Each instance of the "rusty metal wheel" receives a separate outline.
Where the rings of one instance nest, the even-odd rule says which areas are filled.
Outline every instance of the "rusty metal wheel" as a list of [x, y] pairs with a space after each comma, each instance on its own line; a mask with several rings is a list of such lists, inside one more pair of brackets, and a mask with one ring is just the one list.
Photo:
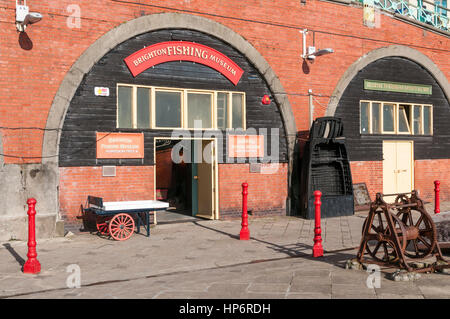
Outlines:
[[407, 245], [404, 252], [405, 256], [416, 259], [424, 258], [431, 254], [435, 250], [437, 231], [430, 215], [425, 211], [413, 209], [402, 209], [397, 214], [397, 215], [407, 229], [413, 229], [417, 236], [413, 239], [407, 240]]
[[[376, 211], [369, 231], [370, 238], [367, 242], [366, 247], [366, 252], [374, 259], [379, 262], [386, 263], [391, 263], [399, 261], [399, 259], [401, 252], [397, 251], [395, 244], [396, 238], [389, 228], [387, 219], [384, 211]], [[406, 229], [403, 224], [397, 216], [391, 213], [387, 213], [391, 216], [393, 222], [395, 231], [399, 240], [400, 249], [404, 250], [406, 246], [406, 237], [402, 234], [406, 234]], [[368, 217], [364, 223], [363, 231], [368, 221]]]
[[126, 240], [131, 237], [134, 231], [135, 227], [135, 223], [133, 218], [129, 214], [121, 213], [114, 216], [109, 223], [109, 233], [114, 240], [122, 241]]
[[400, 204], [410, 204], [411, 202], [410, 198], [409, 198], [404, 194], [400, 194], [395, 198], [395, 202], [394, 203], [399, 205]]

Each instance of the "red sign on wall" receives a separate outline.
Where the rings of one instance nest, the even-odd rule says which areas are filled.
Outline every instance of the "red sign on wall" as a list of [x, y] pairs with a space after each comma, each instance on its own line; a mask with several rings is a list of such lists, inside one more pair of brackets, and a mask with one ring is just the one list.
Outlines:
[[151, 67], [161, 63], [173, 61], [189, 61], [202, 64], [210, 67], [221, 73], [235, 85], [238, 83], [244, 71], [238, 65], [225, 55], [214, 49], [197, 43], [182, 41], [169, 41], [155, 44], [144, 48], [123, 59], [134, 77]]
[[97, 158], [107, 158], [111, 159], [130, 158], [144, 158], [144, 137], [142, 133], [112, 133], [96, 132], [97, 148]]
[[228, 157], [264, 157], [264, 135], [228, 135]]

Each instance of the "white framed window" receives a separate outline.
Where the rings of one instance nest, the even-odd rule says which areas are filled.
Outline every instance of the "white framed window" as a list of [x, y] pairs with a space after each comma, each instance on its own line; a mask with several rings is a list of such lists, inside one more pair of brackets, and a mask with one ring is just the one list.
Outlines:
[[152, 104], [152, 108], [154, 116], [154, 120], [152, 124], [152, 128], [170, 129], [183, 128], [183, 112], [184, 96], [183, 91], [177, 90], [172, 90], [162, 89], [156, 88], [158, 89], [154, 89], [154, 100]]
[[117, 84], [117, 113], [116, 128], [150, 129], [229, 129], [246, 128], [246, 108], [245, 93], [241, 92], [203, 90], [146, 86], [125, 84]]
[[372, 134], [419, 135], [433, 135], [432, 113], [433, 105], [393, 102], [371, 101], [360, 101], [360, 131], [361, 135]]
[[201, 128], [206, 129], [214, 129], [215, 127], [213, 123], [214, 119], [214, 106], [213, 102], [214, 92], [199, 92], [189, 91], [186, 92], [187, 98], [186, 108], [187, 126], [190, 130], [191, 129], [197, 128], [199, 122], [201, 124]]
[[151, 121], [152, 117], [150, 108], [152, 95], [151, 88], [147, 87], [137, 87], [136, 90], [136, 123], [135, 127], [144, 128], [151, 128]]
[[244, 94], [240, 93], [232, 93], [232, 106], [230, 114], [231, 118], [231, 128], [240, 128], [245, 129], [245, 124], [244, 120], [245, 108]]
[[117, 90], [117, 127], [126, 128], [134, 128], [133, 121], [134, 117], [133, 104], [133, 87], [129, 86], [119, 86]]

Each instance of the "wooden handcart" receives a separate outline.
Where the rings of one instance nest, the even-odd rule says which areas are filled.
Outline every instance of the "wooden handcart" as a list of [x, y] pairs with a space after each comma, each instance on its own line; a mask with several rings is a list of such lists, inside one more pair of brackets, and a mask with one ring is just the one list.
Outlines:
[[139, 234], [141, 224], [146, 229], [148, 238], [150, 235], [150, 215], [154, 214], [154, 220], [156, 220], [155, 211], [164, 210], [168, 208], [169, 204], [165, 202], [154, 200], [130, 201], [104, 202], [102, 198], [93, 196], [88, 196], [85, 207], [81, 206], [81, 214], [78, 218], [83, 220], [85, 225], [94, 222], [96, 230], [102, 235], [110, 235], [114, 240], [123, 241], [129, 239], [135, 231]]

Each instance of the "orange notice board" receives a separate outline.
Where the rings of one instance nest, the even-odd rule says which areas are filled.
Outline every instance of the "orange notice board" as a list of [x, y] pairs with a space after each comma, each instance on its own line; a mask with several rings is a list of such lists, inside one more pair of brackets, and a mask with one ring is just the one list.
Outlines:
[[264, 157], [264, 135], [228, 135], [228, 157]]
[[97, 142], [97, 158], [107, 158], [111, 159], [130, 158], [144, 158], [144, 138], [143, 133], [113, 133], [97, 132], [96, 138]]

